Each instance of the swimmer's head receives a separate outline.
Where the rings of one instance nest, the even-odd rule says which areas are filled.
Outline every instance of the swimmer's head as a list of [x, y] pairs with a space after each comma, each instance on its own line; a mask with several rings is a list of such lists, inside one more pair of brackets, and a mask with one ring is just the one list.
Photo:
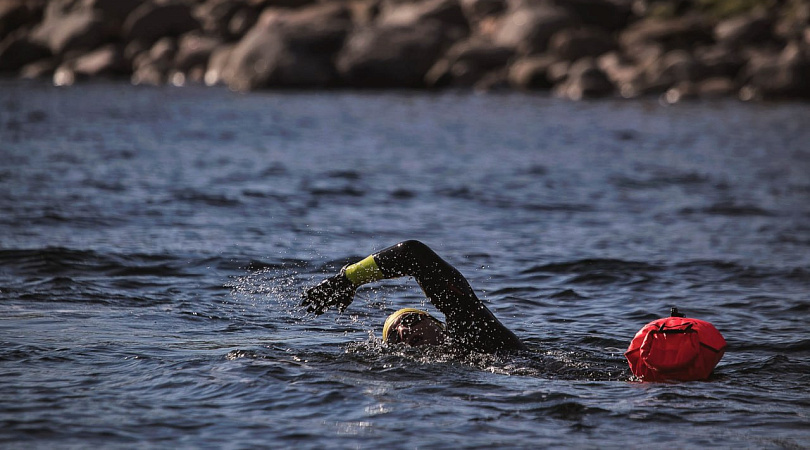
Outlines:
[[445, 340], [445, 327], [443, 323], [433, 317], [425, 311], [412, 308], [405, 308], [397, 311], [389, 316], [386, 320], [383, 329], [383, 340], [390, 344], [403, 343], [410, 346], [431, 345], [435, 345], [442, 344]]

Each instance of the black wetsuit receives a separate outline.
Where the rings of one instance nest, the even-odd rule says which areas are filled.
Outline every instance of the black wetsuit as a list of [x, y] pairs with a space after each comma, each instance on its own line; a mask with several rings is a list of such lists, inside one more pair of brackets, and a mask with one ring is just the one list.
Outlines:
[[524, 349], [523, 345], [516, 335], [504, 326], [478, 298], [469, 284], [459, 271], [445, 261], [426, 245], [416, 240], [407, 240], [372, 255], [380, 270], [386, 278], [395, 278], [405, 276], [413, 276], [433, 305], [445, 315], [448, 335], [464, 347], [487, 353]]

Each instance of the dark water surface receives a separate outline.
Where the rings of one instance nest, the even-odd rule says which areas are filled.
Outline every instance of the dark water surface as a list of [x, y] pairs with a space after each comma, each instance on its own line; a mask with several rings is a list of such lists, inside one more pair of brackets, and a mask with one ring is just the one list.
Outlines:
[[[663, 108], [654, 101], [570, 103], [539, 96], [399, 93], [259, 93], [241, 96], [218, 88], [141, 88], [120, 84], [94, 84], [65, 88], [5, 81], [0, 88], [0, 443], [5, 448], [181, 447], [430, 448], [486, 447], [675, 448], [807, 448], [810, 434], [810, 105], [794, 104], [695, 103]], [[412, 280], [387, 281], [361, 290], [347, 314], [309, 317], [297, 308], [299, 292], [350, 261], [411, 237], [424, 241], [463, 272], [497, 316], [529, 345], [529, 352], [510, 356], [462, 356], [385, 347], [378, 341], [384, 316], [401, 306], [428, 306]], [[662, 384], [632, 382], [622, 355], [634, 333], [647, 322], [667, 314], [671, 305], [715, 324], [728, 340], [729, 350], [709, 382]]]

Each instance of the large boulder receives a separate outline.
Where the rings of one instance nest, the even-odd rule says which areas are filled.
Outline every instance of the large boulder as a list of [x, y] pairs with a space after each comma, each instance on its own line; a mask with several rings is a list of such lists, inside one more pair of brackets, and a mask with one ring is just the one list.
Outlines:
[[691, 82], [687, 81], [681, 82], [671, 88], [662, 96], [662, 100], [670, 104], [673, 104], [683, 100], [698, 98], [712, 98], [727, 97], [734, 94], [739, 88], [734, 80], [720, 77], [714, 77], [696, 82]]
[[585, 25], [603, 28], [611, 31], [615, 31], [623, 28], [628, 24], [632, 17], [632, 0], [555, 0], [555, 4], [568, 9], [572, 11], [580, 20]]
[[332, 61], [336, 52], [340, 49], [351, 25], [349, 11], [342, 4], [329, 3], [292, 11], [280, 9], [266, 10], [258, 22], [240, 41], [228, 55], [228, 63], [221, 76], [231, 89], [243, 91], [267, 87], [321, 87], [335, 84], [337, 75]]
[[4, 0], [0, 2], [0, 42], [14, 31], [24, 26], [29, 25], [40, 19], [43, 7], [37, 1], [15, 0]]
[[50, 50], [44, 45], [33, 40], [25, 30], [19, 30], [6, 37], [0, 44], [0, 72], [17, 71], [26, 65], [41, 59], [48, 58], [51, 54]]
[[60, 63], [59, 59], [55, 57], [49, 57], [51, 58], [40, 59], [26, 65], [21, 68], [19, 72], [19, 77], [23, 79], [47, 79], [51, 78]]
[[200, 24], [192, 14], [191, 7], [186, 3], [177, 0], [159, 1], [155, 0], [144, 3], [133, 10], [128, 16], [123, 25], [123, 35], [129, 41], [139, 41], [148, 47], [162, 37], [176, 37], [196, 29], [200, 28]]
[[559, 31], [551, 37], [548, 50], [559, 58], [564, 60], [573, 61], [586, 57], [597, 57], [615, 49], [617, 45], [611, 35], [605, 31], [599, 28], [585, 27], [587, 28], [570, 28]]
[[119, 27], [133, 10], [148, 0], [83, 0], [83, 6], [98, 11], [106, 20], [114, 22]]
[[496, 44], [514, 48], [520, 53], [525, 55], [546, 52], [550, 38], [558, 31], [578, 24], [578, 20], [574, 15], [564, 8], [556, 7], [541, 4], [537, 6], [523, 6], [515, 8], [505, 14], [499, 23], [493, 37]]
[[463, 12], [467, 19], [468, 23], [472, 24], [480, 22], [486, 18], [500, 14], [506, 9], [506, 4], [504, 0], [460, 0], [460, 4]]
[[785, 41], [794, 41], [804, 39], [806, 43], [810, 44], [810, 37], [806, 36], [810, 33], [807, 28], [810, 24], [810, 2], [797, 0], [788, 3], [788, 7], [782, 9], [780, 16], [774, 25], [774, 34], [781, 39]]
[[55, 85], [59, 86], [70, 85], [81, 79], [116, 76], [124, 75], [128, 72], [129, 66], [123, 56], [123, 50], [119, 45], [113, 44], [108, 44], [72, 60], [65, 62], [56, 69], [53, 79]]
[[230, 66], [230, 58], [236, 45], [237, 44], [225, 44], [217, 47], [210, 55], [204, 76], [204, 83], [209, 86], [219, 85], [225, 83], [224, 73], [227, 71]]
[[200, 67], [205, 68], [212, 53], [222, 42], [219, 38], [210, 36], [194, 31], [181, 36], [178, 41], [174, 64], [174, 68], [182, 72], [187, 72], [196, 67]]
[[112, 76], [123, 75], [128, 72], [130, 67], [123, 55], [123, 49], [118, 44], [108, 44], [77, 58], [72, 63], [72, 70], [79, 75], [90, 77], [103, 76]]
[[767, 54], [761, 55], [751, 58], [743, 76], [747, 83], [745, 90], [749, 98], [784, 98], [791, 97], [810, 98], [810, 55], [807, 47], [801, 43], [791, 41], [781, 53], [775, 56]]
[[664, 51], [679, 49], [691, 49], [701, 45], [713, 43], [712, 29], [710, 25], [704, 18], [697, 16], [686, 16], [670, 19], [648, 18], [635, 23], [627, 28], [620, 34], [619, 41], [625, 52], [632, 54], [645, 47], [652, 46], [658, 46]]
[[132, 83], [136, 85], [142, 84], [161, 85], [168, 81], [169, 75], [174, 66], [174, 59], [177, 52], [177, 42], [175, 38], [171, 37], [165, 37], [160, 39], [146, 52], [141, 53], [136, 56], [133, 61], [133, 73], [131, 77]]
[[551, 88], [553, 84], [549, 76], [549, 70], [554, 63], [558, 62], [554, 56], [547, 55], [538, 55], [522, 58], [516, 61], [510, 66], [508, 74], [508, 79], [511, 86], [524, 90], [547, 89]]
[[740, 71], [744, 66], [746, 61], [738, 52], [730, 50], [722, 46], [718, 45], [716, 46], [704, 47], [696, 49], [693, 54], [696, 59], [706, 70], [709, 77], [731, 78], [732, 79], [736, 78]]
[[[637, 97], [645, 93], [650, 87], [646, 80], [646, 74], [644, 68], [630, 60], [618, 52], [610, 52], [601, 56], [597, 60], [597, 64], [608, 77], [611, 82], [615, 85], [620, 95], [625, 98], [632, 98]], [[661, 92], [664, 88], [659, 89]]]
[[555, 87], [555, 93], [560, 96], [572, 100], [581, 100], [587, 98], [593, 98], [606, 96], [613, 93], [614, 87], [606, 75], [598, 66], [593, 58], [582, 58], [571, 65], [568, 71], [568, 75], [564, 82]]
[[740, 48], [746, 45], [766, 42], [773, 39], [772, 29], [773, 29], [774, 20], [765, 13], [754, 13], [756, 14], [745, 15], [734, 17], [723, 21], [717, 24], [714, 28], [714, 35], [718, 43], [728, 48]]
[[656, 69], [648, 71], [648, 76], [652, 84], [672, 86], [679, 83], [684, 82], [694, 83], [706, 78], [710, 75], [708, 71], [693, 54], [684, 50], [673, 50], [664, 55]]
[[53, 54], [62, 55], [71, 51], [84, 51], [93, 49], [104, 43], [114, 35], [114, 30], [111, 26], [98, 11], [87, 7], [69, 8], [58, 2], [54, 2], [48, 5], [43, 22], [33, 30], [31, 36], [33, 40], [48, 47]]
[[430, 20], [435, 20], [442, 23], [446, 27], [456, 27], [465, 31], [469, 29], [469, 25], [458, 0], [424, 0], [416, 2], [405, 2], [399, 3], [390, 1], [384, 4], [377, 19], [379, 25], [388, 26], [414, 26], [419, 23]]
[[410, 26], [389, 26], [381, 25], [361, 28], [352, 33], [338, 56], [336, 65], [346, 85], [357, 87], [404, 87], [411, 88], [425, 86], [425, 75], [442, 53], [448, 43], [447, 37], [440, 22], [434, 21], [427, 21]]
[[457, 86], [473, 86], [485, 75], [494, 70], [504, 68], [515, 53], [511, 47], [498, 46], [488, 40], [477, 38], [472, 38], [455, 43], [446, 53], [430, 70], [426, 75], [426, 85], [433, 87], [450, 85]]
[[[196, 6], [193, 10], [194, 15], [200, 23], [203, 31], [207, 34], [227, 40], [233, 40], [242, 37], [247, 30], [254, 25], [261, 11], [261, 5], [245, 0], [208, 0]], [[242, 22], [239, 26], [230, 26], [237, 21]], [[246, 27], [242, 24], [250, 24]]]

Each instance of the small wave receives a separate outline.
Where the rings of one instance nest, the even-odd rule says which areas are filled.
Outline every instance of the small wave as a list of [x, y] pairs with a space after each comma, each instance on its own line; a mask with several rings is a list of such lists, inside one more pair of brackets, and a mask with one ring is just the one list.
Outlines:
[[529, 414], [536, 414], [540, 417], [551, 417], [559, 420], [570, 421], [580, 421], [587, 417], [591, 417], [600, 414], [611, 414], [611, 411], [596, 407], [590, 406], [571, 400], [565, 401], [553, 401], [539, 406], [528, 408], [525, 412]]
[[4, 266], [20, 275], [40, 276], [45, 275], [52, 277], [61, 276], [73, 277], [83, 275], [122, 277], [152, 276], [169, 277], [182, 277], [194, 275], [189, 269], [189, 261], [168, 255], [154, 255], [132, 254], [127, 255], [109, 254], [88, 250], [80, 250], [58, 247], [47, 247], [39, 249], [9, 250], [0, 250], [0, 266]]
[[659, 271], [663, 269], [659, 266], [642, 262], [632, 261], [628, 261], [617, 259], [584, 259], [567, 262], [542, 264], [523, 270], [521, 274], [544, 273], [577, 273], [599, 271]]
[[725, 202], [711, 205], [707, 207], [699, 208], [693, 208], [689, 207], [681, 209], [680, 213], [684, 215], [704, 214], [736, 217], [755, 216], [770, 217], [776, 214], [772, 212], [755, 205], [737, 204], [735, 203]]
[[570, 203], [558, 203], [560, 204], [549, 203], [535, 204], [532, 203], [523, 205], [522, 208], [528, 211], [541, 212], [590, 212], [595, 210], [594, 206], [586, 204]]
[[189, 203], [201, 203], [208, 206], [221, 207], [231, 207], [240, 205], [242, 201], [222, 194], [208, 193], [189, 189], [185, 189], [175, 192], [173, 195], [174, 199]]
[[454, 187], [446, 187], [440, 188], [435, 190], [435, 195], [447, 197], [457, 199], [463, 199], [470, 200], [478, 197], [470, 187], [466, 186], [458, 186]]
[[740, 283], [769, 279], [805, 282], [809, 281], [808, 270], [802, 267], [788, 267], [784, 268], [743, 265], [734, 261], [720, 260], [695, 260], [676, 264], [672, 267], [679, 272], [681, 276], [693, 276], [705, 279], [714, 279], [725, 282]]
[[631, 189], [654, 189], [663, 188], [671, 186], [687, 186], [708, 184], [711, 180], [709, 177], [697, 173], [689, 172], [678, 174], [665, 174], [657, 175], [647, 178], [635, 178], [627, 176], [613, 176], [610, 180], [613, 185], [620, 188]]
[[361, 173], [357, 171], [351, 170], [338, 170], [327, 172], [327, 177], [337, 179], [342, 179], [351, 181], [355, 181], [361, 179], [362, 177]]
[[549, 296], [549, 298], [557, 299], [570, 300], [575, 300], [586, 299], [589, 297], [581, 295], [572, 289], [566, 289], [555, 293]]
[[366, 194], [365, 190], [357, 188], [353, 186], [344, 186], [340, 187], [329, 188], [315, 187], [311, 187], [307, 189], [310, 195], [317, 197], [362, 197]]

